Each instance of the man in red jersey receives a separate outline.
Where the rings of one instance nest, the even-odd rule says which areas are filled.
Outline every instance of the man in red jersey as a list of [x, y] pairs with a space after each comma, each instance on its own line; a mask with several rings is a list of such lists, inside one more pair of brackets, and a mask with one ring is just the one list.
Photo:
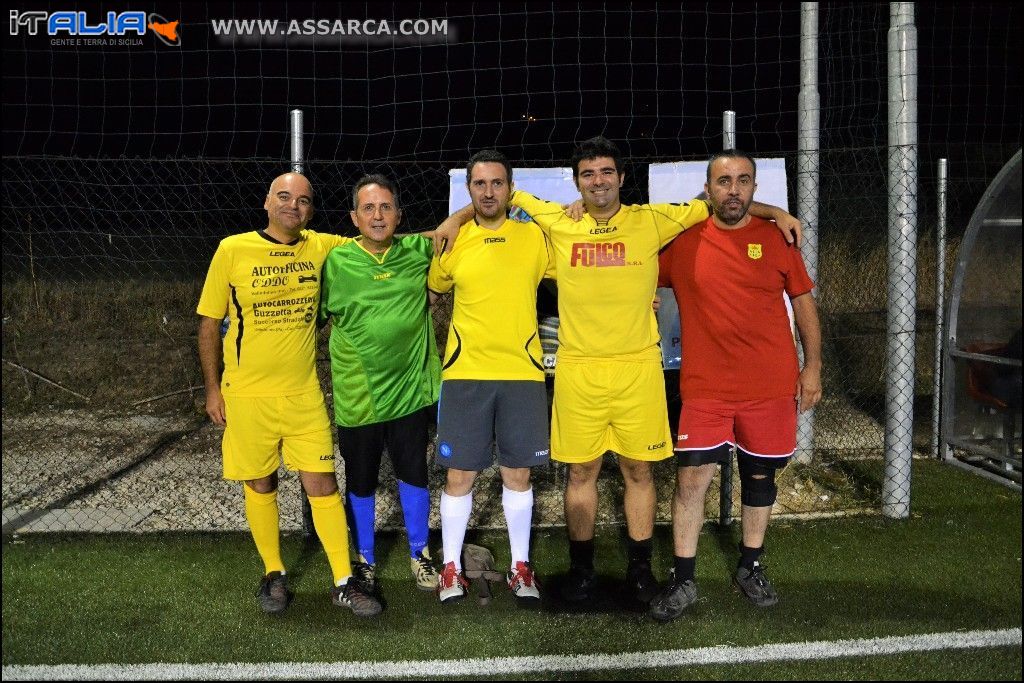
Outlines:
[[[678, 471], [673, 507], [674, 566], [672, 580], [650, 604], [649, 613], [660, 622], [674, 619], [696, 600], [695, 565], [699, 533], [704, 520], [704, 498], [718, 464], [729, 458], [735, 446], [741, 483], [742, 535], [739, 564], [733, 578], [734, 585], [757, 606], [768, 607], [779, 600], [759, 561], [772, 506], [776, 499], [775, 471], [787, 464], [795, 449], [797, 412], [811, 409], [821, 398], [821, 333], [811, 282], [796, 246], [788, 244], [774, 225], [747, 213], [756, 188], [756, 162], [738, 150], [726, 150], [709, 160], [705, 190], [714, 210], [710, 218], [680, 235], [660, 256], [659, 286], [672, 286], [679, 304], [682, 333], [681, 410], [676, 448]], [[783, 295], [789, 295], [804, 352], [804, 367], [800, 369]]]

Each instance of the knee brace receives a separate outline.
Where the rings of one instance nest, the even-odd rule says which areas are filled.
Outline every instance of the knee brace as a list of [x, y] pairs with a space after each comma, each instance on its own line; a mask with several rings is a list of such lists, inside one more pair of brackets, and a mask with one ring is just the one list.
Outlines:
[[751, 507], [769, 507], [775, 503], [777, 496], [777, 487], [775, 481], [776, 469], [749, 462], [741, 458], [737, 460], [741, 483], [741, 498], [742, 504]]

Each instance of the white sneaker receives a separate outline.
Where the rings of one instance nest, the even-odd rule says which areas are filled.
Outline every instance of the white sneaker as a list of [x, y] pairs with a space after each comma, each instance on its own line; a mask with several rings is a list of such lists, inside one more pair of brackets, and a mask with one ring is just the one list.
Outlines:
[[441, 572], [438, 576], [437, 587], [437, 592], [441, 603], [447, 603], [459, 600], [467, 595], [468, 582], [461, 571], [457, 569], [454, 562], [448, 562], [444, 566]]
[[510, 570], [507, 575], [507, 581], [510, 589], [518, 600], [540, 600], [539, 586], [532, 568], [529, 562], [517, 561], [514, 569]]

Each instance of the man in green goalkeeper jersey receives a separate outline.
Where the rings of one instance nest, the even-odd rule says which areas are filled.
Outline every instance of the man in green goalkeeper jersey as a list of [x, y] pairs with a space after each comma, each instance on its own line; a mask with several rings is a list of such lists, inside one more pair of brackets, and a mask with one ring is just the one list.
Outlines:
[[324, 261], [320, 321], [331, 319], [330, 349], [335, 417], [346, 476], [346, 502], [359, 558], [352, 570], [369, 592], [375, 592], [375, 499], [382, 453], [386, 447], [393, 464], [408, 535], [411, 571], [418, 589], [433, 590], [438, 582], [427, 545], [429, 505], [426, 456], [429, 409], [438, 399], [440, 364], [429, 311], [426, 281], [434, 244], [423, 235], [393, 235], [402, 217], [396, 184], [382, 175], [368, 175], [358, 181], [353, 191], [352, 219], [361, 236], [332, 250]]

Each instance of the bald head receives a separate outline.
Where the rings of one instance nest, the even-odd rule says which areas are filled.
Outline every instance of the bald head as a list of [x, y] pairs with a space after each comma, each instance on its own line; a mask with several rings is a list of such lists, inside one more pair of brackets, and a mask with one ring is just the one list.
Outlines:
[[[276, 177], [271, 183], [268, 194], [272, 194], [283, 185], [291, 188], [302, 187], [304, 193], [311, 198], [313, 197], [313, 190], [308, 180], [303, 174], [295, 172], [288, 172]], [[298, 187], [293, 184], [298, 182]]]
[[289, 172], [279, 176], [272, 181], [263, 207], [268, 211], [268, 225], [267, 232], [276, 239], [285, 242], [295, 239], [313, 216], [313, 191], [310, 183], [301, 173]]

